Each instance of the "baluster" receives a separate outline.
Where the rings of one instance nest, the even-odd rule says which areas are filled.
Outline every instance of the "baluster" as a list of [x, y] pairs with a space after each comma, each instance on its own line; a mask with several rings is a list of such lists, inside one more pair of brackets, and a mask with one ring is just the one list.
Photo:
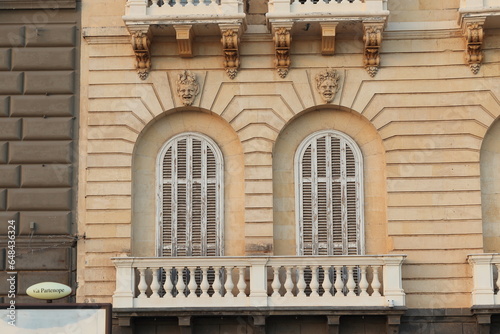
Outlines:
[[208, 4], [211, 5], [217, 6], [218, 5], [217, 0], [210, 0], [212, 1]]
[[150, 8], [156, 8], [160, 7], [158, 5], [159, 0], [153, 0], [151, 5]]
[[279, 291], [279, 290], [281, 286], [279, 279], [279, 271], [281, 266], [274, 266], [273, 269], [274, 277], [271, 286], [273, 290], [272, 296], [275, 297], [276, 297], [280, 296]]
[[333, 295], [331, 290], [332, 286], [332, 283], [330, 277], [330, 266], [323, 266], [324, 272], [324, 279], [322, 284], [324, 291], [323, 297], [324, 296], [331, 296]]
[[356, 283], [354, 279], [353, 271], [354, 267], [352, 266], [348, 266], [348, 279], [346, 285], [346, 286], [348, 290], [347, 296], [356, 296], [355, 292], [354, 291], [356, 287]]
[[367, 292], [368, 287], [369, 285], [366, 276], [366, 266], [361, 266], [361, 278], [359, 282], [359, 286], [361, 291], [360, 294], [360, 296], [369, 296], [369, 294]]
[[215, 267], [213, 267], [214, 273], [214, 282], [212, 283], [212, 287], [214, 291], [214, 295], [213, 293], [212, 297], [221, 297], [221, 290], [222, 286], [220, 278], [221, 272], [223, 270], [222, 268], [218, 269]]
[[208, 280], [208, 267], [205, 266], [201, 268], [202, 278], [201, 284], [200, 285], [201, 293], [200, 297], [208, 297], [208, 290], [210, 286]]
[[165, 281], [163, 285], [165, 292], [166, 293], [164, 297], [169, 298], [173, 297], [172, 296], [172, 290], [173, 286], [171, 278], [171, 270], [169, 269], [164, 269], [165, 271]]
[[318, 279], [319, 281], [317, 270], [318, 272], [318, 267], [316, 266], [311, 266], [311, 283], [310, 281], [311, 295], [309, 296], [315, 297], [319, 297], [318, 288], [319, 290], [319, 284]]
[[185, 5], [194, 6], [195, 6], [195, 0], [187, 0], [187, 4]]
[[344, 296], [343, 292], [344, 284], [342, 280], [342, 274], [343, 266], [335, 266], [334, 268], [336, 271], [336, 279], [334, 285], [334, 286], [336, 290], [335, 296]]
[[146, 280], [145, 276], [146, 268], [138, 268], [140, 275], [140, 277], [138, 285], [138, 289], [140, 293], [138, 297], [139, 298], [147, 298], [146, 291], [148, 286]]
[[160, 269], [152, 269], [152, 276], [153, 274], [151, 286], [152, 293], [151, 298], [160, 298], [159, 291], [159, 290], [161, 286], [159, 282], [158, 276], [160, 275], [161, 271]]
[[286, 271], [286, 280], [284, 286], [286, 290], [286, 292], [285, 296], [289, 297], [293, 297], [293, 293], [292, 292], [294, 285], [292, 279], [292, 267], [290, 266], [289, 268], [285, 267]]
[[298, 266], [298, 270], [299, 276], [297, 281], [297, 285], [298, 291], [297, 296], [305, 296], [305, 292], [304, 291], [307, 285], [306, 284], [304, 276], [304, 267], [302, 266]]
[[380, 266], [372, 266], [373, 274], [373, 278], [372, 283], [371, 285], [373, 290], [372, 297], [377, 297], [381, 296], [380, 290], [381, 284], [379, 278], [379, 274], [378, 274]]
[[184, 290], [186, 286], [184, 282], [184, 268], [179, 268], [181, 269], [177, 269], [177, 281], [176, 288], [178, 292], [177, 296], [184, 295], [185, 297]]
[[237, 285], [239, 291], [237, 297], [246, 297], [245, 291], [246, 287], [246, 284], [244, 278], [245, 271], [246, 267], [239, 267], [239, 279]]
[[226, 270], [227, 271], [226, 276], [226, 281], [224, 286], [226, 291], [225, 297], [229, 297], [230, 298], [234, 297], [232, 290], [233, 290], [234, 286], [233, 280], [232, 277], [232, 267], [227, 267]]
[[190, 267], [192, 268], [188, 268], [189, 275], [189, 279], [188, 288], [189, 293], [188, 297], [191, 298], [196, 297], [196, 291], [197, 287], [196, 278], [196, 268], [198, 267]]

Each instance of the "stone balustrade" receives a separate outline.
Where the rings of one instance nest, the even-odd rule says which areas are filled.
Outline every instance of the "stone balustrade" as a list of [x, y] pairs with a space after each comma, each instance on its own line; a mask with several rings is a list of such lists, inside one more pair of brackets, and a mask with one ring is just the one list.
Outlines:
[[133, 20], [141, 19], [146, 22], [151, 19], [155, 19], [159, 23], [173, 19], [178, 20], [184, 20], [192, 18], [204, 18], [211, 20], [234, 18], [243, 18], [243, 0], [155, 0], [151, 1], [145, 0], [128, 0], [126, 4], [126, 9], [124, 19], [127, 22]]
[[500, 288], [500, 275], [497, 274], [500, 272], [500, 256], [499, 252], [494, 254], [473, 254], [468, 256], [468, 260], [472, 267], [472, 277], [473, 281], [472, 296], [472, 306], [483, 306], [500, 305], [500, 297], [498, 293]]
[[269, 11], [267, 15], [268, 19], [275, 19], [289, 17], [295, 17], [295, 18], [316, 16], [320, 18], [331, 17], [339, 18], [343, 17], [350, 19], [357, 17], [387, 16], [389, 13], [387, 9], [387, 0], [290, 0], [269, 0]]
[[140, 258], [113, 258], [116, 268], [116, 290], [113, 297], [113, 308], [174, 308], [185, 307], [189, 308], [216, 307], [303, 307], [312, 305], [338, 307], [362, 307], [371, 306], [384, 307], [405, 306], [405, 294], [402, 288], [401, 266], [405, 256], [401, 255], [382, 255], [378, 256], [285, 257], [240, 257]]

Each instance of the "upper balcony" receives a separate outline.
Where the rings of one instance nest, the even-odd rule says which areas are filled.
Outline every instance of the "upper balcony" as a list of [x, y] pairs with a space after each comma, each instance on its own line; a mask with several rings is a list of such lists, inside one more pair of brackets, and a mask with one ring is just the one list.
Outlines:
[[125, 310], [181, 309], [199, 310], [204, 308], [219, 309], [243, 308], [264, 310], [269, 309], [308, 307], [361, 308], [366, 307], [376, 307], [390, 309], [405, 307], [405, 294], [402, 288], [401, 266], [405, 256], [401, 255], [382, 255], [377, 256], [255, 257], [187, 257], [165, 258], [113, 258], [116, 268], [116, 290], [113, 296], [113, 306], [116, 311]]

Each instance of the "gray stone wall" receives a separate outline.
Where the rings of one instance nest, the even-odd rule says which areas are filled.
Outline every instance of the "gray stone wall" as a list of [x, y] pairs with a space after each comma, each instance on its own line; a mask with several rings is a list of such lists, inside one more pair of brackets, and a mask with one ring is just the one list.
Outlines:
[[[69, 1], [62, 2], [32, 1], [34, 10], [6, 9], [13, 4], [0, 0], [0, 251], [0, 301], [8, 302], [6, 295], [8, 289], [6, 279], [7, 263], [7, 225], [10, 219], [15, 221], [16, 235], [16, 246], [15, 269], [18, 273], [17, 282], [17, 302], [37, 302], [25, 294], [26, 288], [35, 283], [46, 281], [58, 282], [75, 287], [75, 260], [76, 230], [75, 224], [76, 198], [76, 182], [78, 118], [79, 33], [79, 9], [67, 9]], [[18, 1], [18, 8], [30, 8], [28, 1]], [[71, 301], [72, 297], [61, 300]]]

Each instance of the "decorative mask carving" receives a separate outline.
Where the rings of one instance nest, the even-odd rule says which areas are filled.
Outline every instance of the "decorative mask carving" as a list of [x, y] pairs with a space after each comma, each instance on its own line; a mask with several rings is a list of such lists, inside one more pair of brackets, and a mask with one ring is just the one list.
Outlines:
[[478, 74], [483, 58], [482, 46], [484, 34], [483, 30], [484, 18], [479, 18], [474, 21], [469, 21], [465, 23], [464, 31], [464, 35], [466, 40], [466, 60], [469, 64], [471, 69], [474, 74]]
[[182, 102], [184, 106], [192, 105], [195, 99], [199, 92], [199, 85], [196, 78], [195, 74], [194, 74], [187, 70], [184, 71], [184, 72], [178, 75], [177, 84], [177, 91], [178, 95]]
[[363, 40], [365, 44], [364, 53], [364, 64], [366, 69], [372, 78], [374, 77], [378, 71], [378, 69], [380, 62], [379, 49], [381, 45], [382, 39], [382, 35], [383, 23], [366, 23], [363, 25], [364, 33]]
[[221, 27], [222, 33], [222, 38], [221, 40], [223, 48], [224, 56], [224, 67], [228, 75], [232, 79], [234, 79], [237, 73], [240, 63], [238, 46], [239, 48], [239, 41], [238, 28], [236, 27], [225, 29]]
[[151, 66], [150, 49], [151, 41], [150, 34], [146, 32], [142, 31], [137, 31], [132, 33], [132, 45], [136, 58], [136, 66], [137, 72], [139, 76], [142, 80], [146, 79], [149, 73]]
[[291, 29], [291, 25], [287, 26], [277, 27], [274, 30], [274, 38], [276, 54], [275, 65], [278, 72], [281, 78], [285, 78], [288, 72], [291, 63], [290, 56], [291, 35], [290, 33]]
[[329, 103], [334, 100], [335, 95], [339, 88], [339, 84], [340, 74], [336, 70], [332, 69], [328, 69], [317, 74], [315, 78], [316, 80], [316, 87], [318, 91], [322, 97], [325, 103]]

